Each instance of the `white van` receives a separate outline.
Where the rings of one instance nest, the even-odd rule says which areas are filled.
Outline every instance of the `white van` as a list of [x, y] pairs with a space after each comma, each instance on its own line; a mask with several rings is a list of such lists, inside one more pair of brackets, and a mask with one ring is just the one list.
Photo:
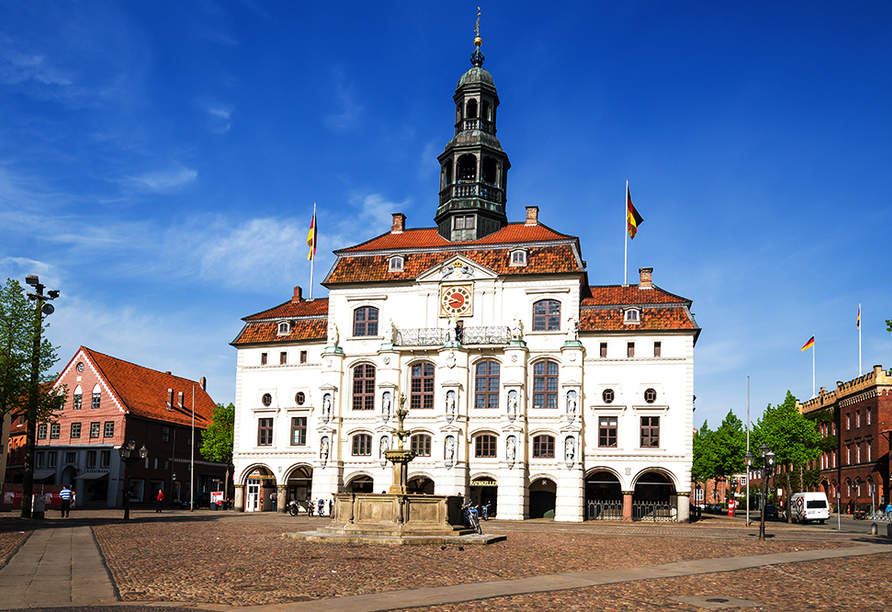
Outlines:
[[810, 521], [819, 521], [822, 525], [830, 516], [830, 509], [828, 499], [825, 493], [821, 492], [804, 492], [795, 494], [791, 497], [790, 504], [790, 510], [792, 514], [792, 520], [797, 521], [804, 524]]

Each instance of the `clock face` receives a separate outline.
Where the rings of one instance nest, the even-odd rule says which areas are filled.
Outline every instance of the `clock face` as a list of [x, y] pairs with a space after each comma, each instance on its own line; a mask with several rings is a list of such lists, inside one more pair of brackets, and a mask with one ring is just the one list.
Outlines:
[[467, 285], [451, 285], [441, 287], [441, 314], [444, 316], [450, 316], [454, 315], [463, 316], [470, 316], [472, 312], [472, 295], [471, 286]]

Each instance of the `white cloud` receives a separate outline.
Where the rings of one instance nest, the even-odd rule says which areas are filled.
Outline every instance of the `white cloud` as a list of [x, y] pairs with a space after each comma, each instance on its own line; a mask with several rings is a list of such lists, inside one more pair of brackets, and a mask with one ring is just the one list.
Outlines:
[[206, 103], [202, 105], [208, 116], [208, 123], [210, 131], [217, 134], [222, 134], [228, 132], [232, 126], [231, 118], [233, 109], [229, 107], [217, 104], [208, 104]]
[[155, 172], [150, 172], [144, 173], [138, 176], [127, 177], [125, 181], [132, 186], [153, 191], [165, 191], [178, 188], [195, 180], [199, 173], [195, 170], [184, 167], [180, 167], [171, 170]]
[[356, 101], [352, 86], [346, 83], [346, 79], [340, 70], [334, 70], [332, 74], [335, 95], [334, 106], [339, 112], [327, 115], [324, 119], [324, 124], [334, 131], [345, 131], [355, 126], [362, 115], [363, 107]]
[[11, 50], [3, 54], [3, 60], [0, 64], [0, 82], [7, 84], [19, 84], [29, 81], [34, 81], [44, 85], [68, 86], [72, 85], [72, 79], [61, 71], [47, 64], [44, 55], [22, 54]]

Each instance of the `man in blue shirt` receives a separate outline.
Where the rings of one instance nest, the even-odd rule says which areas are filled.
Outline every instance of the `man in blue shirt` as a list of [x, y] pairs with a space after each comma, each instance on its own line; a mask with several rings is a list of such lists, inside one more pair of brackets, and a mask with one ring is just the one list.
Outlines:
[[66, 518], [70, 517], [70, 512], [71, 502], [73, 497], [73, 493], [71, 489], [66, 485], [64, 485], [60, 493], [61, 503], [61, 508], [62, 518]]

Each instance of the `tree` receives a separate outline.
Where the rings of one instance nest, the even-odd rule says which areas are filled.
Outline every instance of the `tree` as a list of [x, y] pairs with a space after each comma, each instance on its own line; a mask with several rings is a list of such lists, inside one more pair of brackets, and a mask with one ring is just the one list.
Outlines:
[[746, 436], [742, 421], [730, 410], [716, 431], [710, 431], [706, 422], [700, 430], [694, 435], [693, 448], [692, 479], [697, 482], [705, 482], [713, 478], [716, 482], [729, 477], [745, 470]]
[[10, 413], [25, 415], [27, 422], [21, 514], [22, 518], [30, 518], [32, 513], [33, 469], [37, 423], [52, 423], [56, 411], [64, 405], [66, 388], [53, 389], [52, 383], [57, 376], [47, 373], [58, 360], [55, 347], [42, 336], [44, 303], [58, 295], [43, 296], [43, 285], [35, 285], [35, 306], [30, 306], [29, 297], [33, 294], [26, 294], [20, 284], [15, 279], [7, 279], [6, 285], [0, 291], [0, 416]]
[[227, 496], [229, 492], [230, 476], [230, 468], [232, 467], [234, 432], [235, 408], [232, 403], [226, 406], [218, 403], [213, 410], [212, 422], [203, 435], [200, 452], [207, 460], [227, 464], [227, 469], [224, 488]]
[[[821, 453], [821, 439], [813, 421], [803, 416], [796, 405], [796, 399], [788, 390], [784, 402], [775, 406], [769, 404], [754, 430], [754, 436], [759, 444], [764, 443], [775, 453], [777, 469], [783, 467], [787, 468], [785, 477], [780, 478], [779, 484], [783, 484], [786, 500], [790, 499], [794, 482], [790, 475], [794, 470], [799, 469], [799, 490], [804, 486], [802, 475], [806, 463], [817, 459]], [[791, 515], [787, 507], [787, 520], [791, 521]]]

